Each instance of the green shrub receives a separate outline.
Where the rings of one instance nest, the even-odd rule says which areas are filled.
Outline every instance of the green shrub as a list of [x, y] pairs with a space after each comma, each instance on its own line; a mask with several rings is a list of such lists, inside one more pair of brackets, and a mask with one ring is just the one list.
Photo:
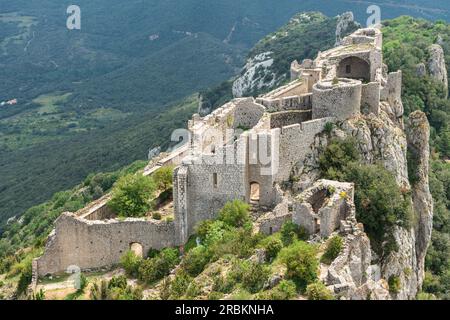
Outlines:
[[324, 132], [325, 132], [329, 135], [330, 135], [334, 127], [334, 123], [330, 122], [327, 122], [324, 127]]
[[401, 281], [399, 277], [394, 275], [393, 275], [388, 278], [389, 291], [392, 293], [396, 294], [400, 292], [401, 286]]
[[236, 284], [236, 280], [231, 276], [226, 277], [226, 278], [220, 274], [218, 274], [213, 277], [213, 291], [214, 291], [226, 294], [231, 293], [234, 288]]
[[[227, 227], [223, 221], [215, 220], [217, 221], [213, 221], [209, 224], [206, 224], [203, 226], [208, 228], [206, 234], [203, 239], [203, 244], [204, 242], [205, 246], [210, 246], [222, 240], [226, 232], [226, 231], [230, 229]], [[203, 230], [200, 231], [204, 232]]]
[[125, 217], [137, 217], [144, 216], [151, 207], [151, 201], [156, 189], [154, 181], [150, 178], [139, 174], [130, 174], [119, 179], [116, 183], [112, 191], [112, 197], [108, 204], [111, 209], [120, 216]]
[[222, 239], [209, 245], [209, 249], [211, 256], [212, 261], [215, 261], [220, 258], [228, 254], [234, 255], [240, 258], [249, 258], [253, 254], [256, 247], [260, 241], [261, 235], [253, 235], [251, 231], [252, 230], [240, 228], [236, 229], [231, 229], [224, 231]]
[[220, 292], [212, 291], [208, 296], [208, 300], [219, 300], [223, 298], [224, 294]]
[[201, 293], [201, 289], [199, 285], [196, 282], [192, 281], [189, 285], [186, 291], [185, 297], [188, 299], [194, 299], [200, 295]]
[[343, 246], [343, 239], [339, 236], [335, 236], [328, 240], [327, 247], [325, 251], [325, 252], [321, 258], [321, 262], [329, 265], [330, 264], [335, 260], [341, 251]]
[[309, 284], [306, 289], [306, 294], [309, 300], [334, 300], [334, 296], [322, 282], [314, 282], [316, 283]]
[[152, 248], [150, 248], [147, 253], [147, 258], [153, 258], [157, 256], [160, 252], [159, 250]]
[[186, 293], [189, 286], [193, 279], [193, 278], [188, 275], [187, 273], [182, 270], [181, 270], [176, 273], [176, 274], [170, 285], [170, 299], [179, 299], [183, 297]]
[[243, 227], [250, 222], [251, 222], [249, 214], [249, 210], [250, 208], [248, 204], [239, 200], [234, 200], [234, 201], [226, 203], [224, 207], [220, 210], [219, 215], [219, 220], [223, 221], [227, 225], [235, 227]]
[[155, 182], [158, 189], [162, 191], [164, 191], [172, 189], [173, 179], [173, 175], [174, 167], [172, 166], [166, 166], [157, 170], [152, 176]]
[[120, 264], [125, 270], [127, 275], [131, 276], [132, 277], [137, 277], [138, 275], [138, 270], [140, 265], [142, 261], [142, 259], [136, 255], [133, 251], [129, 250], [121, 257]]
[[150, 259], [143, 260], [140, 264], [138, 271], [139, 276], [140, 280], [150, 284], [167, 276], [170, 272], [179, 262], [178, 250], [171, 248], [166, 248], [161, 251], [158, 255]]
[[266, 291], [264, 291], [258, 294], [257, 299], [262, 300], [288, 300], [293, 298], [297, 295], [296, 286], [294, 282], [289, 280], [282, 280], [278, 285], [270, 290]]
[[24, 267], [21, 272], [20, 275], [16, 290], [16, 294], [19, 296], [25, 293], [32, 279], [32, 265], [31, 260], [27, 260], [24, 265]]
[[210, 255], [206, 247], [202, 246], [197, 246], [188, 252], [183, 259], [182, 264], [182, 268], [191, 276], [195, 277], [201, 273], [204, 269], [210, 259]]
[[266, 259], [269, 261], [271, 261], [276, 258], [276, 257], [283, 247], [283, 243], [281, 240], [274, 238], [272, 238], [266, 243], [264, 247], [266, 254]]
[[127, 286], [127, 279], [125, 276], [121, 275], [122, 276], [115, 276], [109, 281], [108, 285], [108, 289], [117, 288], [125, 289]]
[[[364, 223], [364, 227], [370, 238], [374, 243], [375, 248], [380, 248], [382, 242], [387, 241], [390, 245], [391, 250], [396, 248], [395, 241], [393, 238], [386, 238], [391, 232], [392, 228], [396, 225], [407, 228], [411, 225], [412, 215], [412, 209], [410, 206], [410, 198], [403, 195], [395, 180], [394, 176], [381, 165], [367, 165], [349, 164], [346, 175], [346, 181], [350, 181], [355, 183], [355, 203], [358, 222]], [[385, 250], [384, 254], [388, 254], [390, 250]]]
[[287, 267], [287, 277], [295, 282], [298, 289], [303, 291], [307, 285], [316, 281], [319, 263], [316, 257], [317, 249], [313, 246], [302, 241], [298, 241], [287, 247], [282, 250], [279, 255], [280, 259]]
[[308, 237], [307, 233], [304, 228], [301, 227], [291, 221], [286, 221], [283, 225], [281, 229], [281, 240], [284, 245], [284, 246], [288, 246], [297, 240], [306, 240]]
[[333, 138], [324, 149], [320, 150], [319, 163], [319, 168], [321, 171], [323, 177], [332, 180], [345, 181], [345, 168], [347, 167], [348, 163], [358, 161], [360, 157], [358, 152], [355, 146], [357, 145], [354, 138], [348, 138], [344, 140]]
[[96, 282], [91, 289], [91, 299], [96, 300], [139, 300], [143, 299], [142, 290], [140, 287], [133, 288], [127, 284], [127, 278], [122, 275], [120, 276], [115, 276], [108, 282], [102, 279], [100, 288]]
[[231, 295], [230, 300], [252, 300], [252, 294], [247, 291], [244, 289], [239, 289]]
[[419, 300], [437, 300], [436, 296], [430, 293], [423, 292], [419, 292], [417, 295], [416, 299]]
[[270, 268], [262, 264], [251, 262], [244, 269], [242, 275], [242, 287], [251, 293], [256, 293], [261, 290], [268, 279], [270, 272]]
[[161, 220], [162, 216], [161, 217], [161, 213], [157, 212], [155, 212], [152, 214], [152, 218], [156, 220]]

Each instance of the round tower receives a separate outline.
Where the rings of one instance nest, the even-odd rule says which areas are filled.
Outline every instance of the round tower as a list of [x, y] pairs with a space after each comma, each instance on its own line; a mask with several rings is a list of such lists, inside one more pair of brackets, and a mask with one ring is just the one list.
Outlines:
[[312, 118], [317, 119], [327, 117], [335, 117], [339, 120], [343, 120], [360, 113], [361, 100], [362, 84], [361, 80], [357, 80], [342, 78], [336, 78], [334, 79], [328, 79], [320, 81], [313, 86], [312, 105]]

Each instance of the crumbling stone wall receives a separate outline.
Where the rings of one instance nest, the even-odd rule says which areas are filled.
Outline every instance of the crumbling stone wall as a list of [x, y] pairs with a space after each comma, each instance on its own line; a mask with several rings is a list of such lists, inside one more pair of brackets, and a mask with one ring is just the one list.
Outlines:
[[280, 98], [257, 98], [257, 102], [265, 106], [267, 112], [274, 112], [290, 110], [311, 110], [312, 106], [312, 94], [308, 93], [300, 96], [295, 96]]
[[47, 242], [44, 254], [36, 260], [37, 272], [39, 276], [65, 272], [69, 266], [76, 265], [82, 270], [90, 270], [117, 265], [125, 252], [130, 249], [132, 243], [141, 243], [145, 256], [150, 248], [159, 249], [174, 246], [178, 244], [175, 238], [175, 223], [171, 222], [129, 218], [125, 220], [91, 221], [78, 217], [70, 213], [64, 213], [56, 220], [55, 230], [49, 238]]
[[252, 128], [259, 122], [265, 111], [265, 107], [255, 102], [255, 99], [251, 98], [247, 98], [237, 102], [234, 113], [234, 121], [233, 126], [236, 130], [236, 128]]
[[292, 110], [290, 111], [283, 111], [272, 113], [270, 115], [270, 128], [278, 128], [311, 120], [312, 119], [312, 115], [311, 111], [307, 110]]
[[294, 199], [293, 208], [292, 221], [301, 226], [310, 234], [320, 233], [320, 237], [328, 237], [335, 231], [341, 229], [343, 222], [349, 218], [354, 218], [354, 211], [351, 210], [354, 196], [354, 188], [353, 184], [327, 180], [319, 180], [313, 186], [302, 193]]

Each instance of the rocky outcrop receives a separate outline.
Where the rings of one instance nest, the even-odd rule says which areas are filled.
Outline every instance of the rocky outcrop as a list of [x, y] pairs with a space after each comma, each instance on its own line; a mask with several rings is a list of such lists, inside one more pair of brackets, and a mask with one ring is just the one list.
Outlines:
[[417, 273], [418, 285], [421, 286], [423, 280], [424, 270], [424, 262], [427, 249], [430, 242], [433, 222], [433, 200], [429, 188], [429, 157], [430, 151], [429, 147], [430, 127], [425, 114], [419, 111], [415, 111], [409, 115], [409, 119], [407, 128], [408, 148], [410, 155], [410, 165], [413, 166], [410, 171], [415, 175], [413, 179], [412, 192], [413, 207], [417, 224], [414, 230], [415, 234], [415, 245], [417, 261]]
[[442, 47], [438, 44], [432, 44], [428, 49], [429, 52], [428, 69], [430, 76], [443, 84], [447, 93], [448, 89], [448, 78], [445, 59], [444, 51]]
[[[359, 115], [338, 123], [331, 135], [343, 138], [350, 136], [355, 138], [362, 161], [367, 164], [380, 163], [395, 176], [398, 186], [406, 190], [411, 190], [412, 206], [415, 216], [414, 223], [410, 229], [398, 227], [394, 229], [393, 236], [399, 249], [380, 259], [371, 252], [370, 241], [364, 233], [346, 236], [344, 248], [339, 256], [330, 266], [323, 280], [336, 295], [344, 299], [414, 299], [423, 284], [425, 255], [431, 238], [433, 210], [433, 203], [428, 184], [429, 156], [429, 126], [425, 113], [417, 111], [410, 115], [404, 131], [402, 119], [400, 124], [395, 120], [402, 111], [383, 101], [379, 115]], [[314, 176], [319, 150], [328, 143], [329, 137], [324, 134], [317, 137], [312, 148], [311, 156], [303, 165], [303, 174], [300, 178]], [[398, 278], [400, 285], [398, 292], [389, 292], [388, 280], [392, 277]], [[409, 171], [415, 173], [415, 177], [408, 177], [408, 166], [412, 166]], [[408, 163], [407, 151], [410, 155]]]
[[346, 12], [337, 17], [336, 36], [336, 41], [335, 46], [339, 46], [344, 38], [346, 36], [355, 28], [359, 27], [360, 25], [354, 20], [354, 16], [352, 12]]
[[274, 62], [273, 58], [271, 58], [272, 52], [264, 52], [253, 57], [248, 60], [240, 76], [233, 82], [232, 90], [234, 97], [242, 97], [247, 93], [254, 90], [259, 90], [265, 87], [269, 87], [273, 86], [276, 82], [276, 76], [270, 69]]

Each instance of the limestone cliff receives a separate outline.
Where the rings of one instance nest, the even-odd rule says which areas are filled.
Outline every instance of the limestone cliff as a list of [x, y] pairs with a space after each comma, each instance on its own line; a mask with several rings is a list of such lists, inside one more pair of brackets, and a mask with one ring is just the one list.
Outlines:
[[442, 83], [448, 92], [448, 80], [446, 64], [444, 52], [443, 48], [438, 44], [433, 44], [428, 49], [429, 53], [428, 68], [430, 75], [436, 80]]
[[[406, 130], [402, 129], [403, 121], [398, 119], [395, 108], [387, 103], [382, 103], [379, 115], [372, 114], [356, 116], [338, 123], [330, 136], [343, 138], [351, 136], [355, 138], [362, 161], [367, 164], [380, 163], [395, 176], [398, 186], [411, 191], [415, 220], [410, 230], [398, 227], [392, 232], [399, 249], [382, 258], [377, 256], [371, 248], [369, 239], [365, 233], [346, 236], [344, 249], [322, 277], [325, 282], [336, 294], [349, 299], [413, 299], [421, 288], [424, 275], [424, 260], [431, 236], [433, 212], [433, 203], [428, 184], [429, 156], [429, 126], [425, 114], [419, 111], [412, 113], [407, 121]], [[318, 176], [317, 163], [320, 148], [328, 144], [329, 136], [324, 134], [318, 136], [312, 148], [311, 156], [303, 168], [302, 180], [313, 180]], [[393, 276], [400, 278], [401, 288], [397, 293], [390, 293], [387, 281]], [[416, 175], [411, 186], [408, 174], [408, 165], [414, 166], [413, 171]], [[407, 152], [413, 160], [408, 163]]]

